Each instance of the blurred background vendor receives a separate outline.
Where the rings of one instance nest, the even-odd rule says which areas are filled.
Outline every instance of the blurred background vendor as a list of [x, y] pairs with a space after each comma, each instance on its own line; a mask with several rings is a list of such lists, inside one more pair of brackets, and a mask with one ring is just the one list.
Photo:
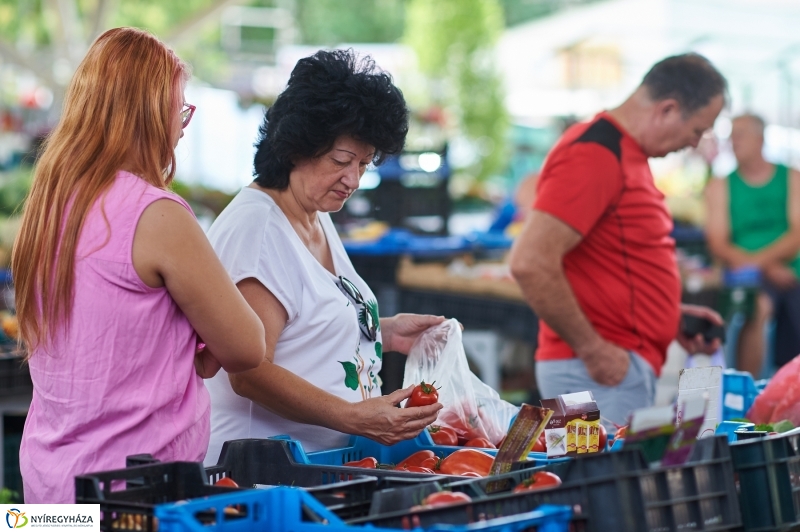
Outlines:
[[345, 446], [351, 434], [365, 436], [388, 445], [414, 437], [436, 420], [440, 404], [402, 410], [394, 406], [410, 395], [410, 388], [382, 397], [379, 375], [384, 350], [406, 353], [422, 331], [443, 321], [443, 317], [404, 314], [380, 319], [376, 297], [352, 266], [328, 213], [338, 211], [359, 185], [359, 179], [370, 164], [380, 164], [385, 156], [400, 153], [408, 130], [408, 112], [401, 92], [370, 58], [358, 59], [352, 51], [320, 52], [297, 63], [286, 87], [266, 114], [255, 154], [254, 183], [242, 189], [212, 225], [208, 236], [231, 277], [266, 327], [267, 356], [259, 368], [234, 376], [221, 371], [208, 385], [212, 400], [212, 434], [206, 463], [216, 463], [224, 441], [242, 438], [263, 438], [286, 433], [301, 442], [307, 451]]
[[737, 342], [736, 367], [757, 376], [761, 375], [766, 347], [764, 329], [770, 317], [775, 319], [774, 364], [780, 367], [800, 353], [800, 282], [800, 173], [784, 165], [768, 163], [763, 154], [765, 121], [757, 115], [744, 114], [733, 119], [730, 139], [738, 167], [725, 178], [711, 180], [706, 189], [707, 214], [706, 235], [710, 252], [732, 270], [755, 269], [760, 273], [761, 285], [752, 310], [746, 318]]

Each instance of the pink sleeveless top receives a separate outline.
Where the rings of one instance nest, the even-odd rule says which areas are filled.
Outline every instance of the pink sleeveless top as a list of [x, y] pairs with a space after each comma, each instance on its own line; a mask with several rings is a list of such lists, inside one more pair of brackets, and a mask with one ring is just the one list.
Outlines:
[[202, 461], [209, 442], [210, 400], [201, 378], [196, 375], [193, 361], [197, 338], [193, 328], [165, 288], [150, 288], [141, 281], [132, 264], [132, 244], [137, 223], [145, 208], [158, 199], [172, 199], [192, 211], [180, 197], [152, 186], [133, 174], [120, 171], [110, 189], [91, 209], [84, 225], [76, 253], [74, 295], [69, 331], [57, 333], [51, 348], [34, 350], [29, 364], [34, 387], [32, 403], [24, 429], [20, 454], [25, 503], [75, 503], [74, 476], [86, 473], [124, 468], [126, 455], [148, 453], [163, 461]]

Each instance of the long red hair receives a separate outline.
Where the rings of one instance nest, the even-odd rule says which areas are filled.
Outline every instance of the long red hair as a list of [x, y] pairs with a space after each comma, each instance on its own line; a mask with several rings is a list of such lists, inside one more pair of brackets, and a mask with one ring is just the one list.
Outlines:
[[103, 33], [92, 45], [76, 71], [67, 90], [60, 120], [45, 142], [34, 173], [33, 184], [26, 200], [21, 227], [12, 252], [12, 266], [21, 339], [30, 354], [38, 345], [49, 343], [58, 327], [68, 327], [73, 299], [75, 254], [83, 224], [89, 210], [111, 184], [120, 168], [131, 171], [153, 186], [164, 188], [171, 182], [175, 171], [174, 136], [173, 128], [182, 103], [181, 88], [189, 76], [188, 67], [168, 48], [150, 33], [133, 28], [116, 28]]

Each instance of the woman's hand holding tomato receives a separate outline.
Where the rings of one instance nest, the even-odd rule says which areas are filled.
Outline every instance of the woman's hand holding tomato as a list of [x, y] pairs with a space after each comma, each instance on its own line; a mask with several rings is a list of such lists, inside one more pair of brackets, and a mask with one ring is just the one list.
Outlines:
[[342, 418], [349, 422], [342, 432], [363, 436], [385, 445], [393, 445], [399, 442], [414, 438], [428, 426], [435, 422], [442, 405], [435, 402], [425, 406], [401, 408], [396, 408], [397, 404], [411, 397], [413, 390], [413, 386], [398, 390], [388, 395], [350, 404], [348, 414]]
[[438, 403], [438, 392], [433, 383], [427, 384], [424, 380], [413, 388], [411, 396], [406, 404], [406, 408], [432, 405]]

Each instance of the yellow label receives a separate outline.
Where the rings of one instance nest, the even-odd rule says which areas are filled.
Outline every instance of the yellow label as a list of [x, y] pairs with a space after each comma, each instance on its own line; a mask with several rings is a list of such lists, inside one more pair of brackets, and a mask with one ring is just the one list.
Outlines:
[[588, 423], [581, 421], [576, 421], [577, 429], [577, 454], [583, 454], [588, 452]]
[[588, 430], [588, 452], [594, 453], [599, 451], [599, 431], [600, 433], [599, 424], [599, 420], [589, 423]]
[[567, 452], [576, 452], [577, 448], [576, 439], [576, 426], [574, 421], [570, 421], [566, 426], [567, 434]]

